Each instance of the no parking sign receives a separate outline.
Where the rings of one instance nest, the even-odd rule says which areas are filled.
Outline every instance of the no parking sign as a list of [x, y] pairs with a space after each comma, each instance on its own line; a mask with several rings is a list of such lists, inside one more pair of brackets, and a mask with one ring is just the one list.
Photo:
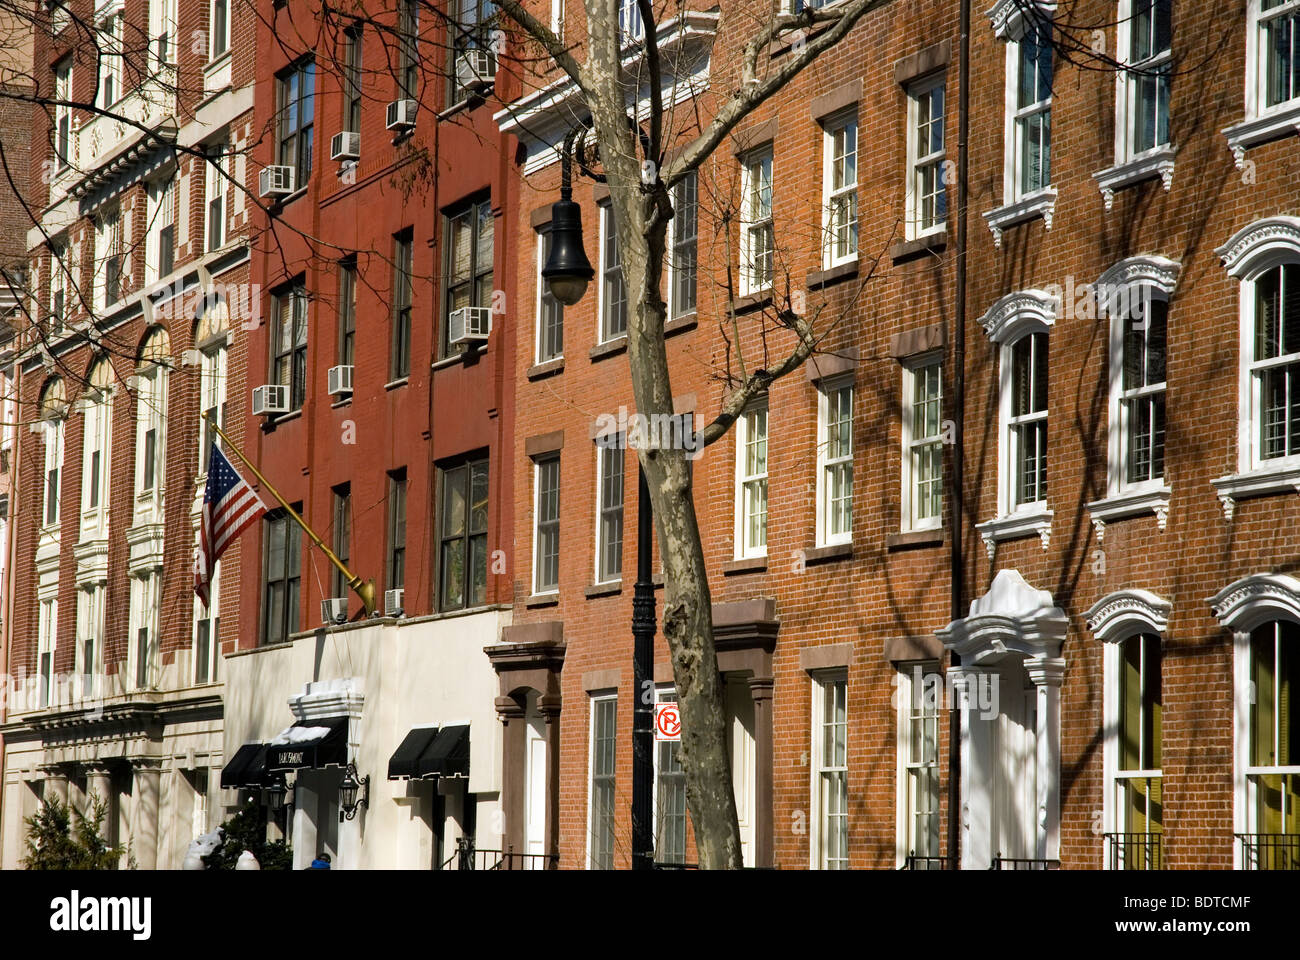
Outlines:
[[679, 742], [681, 738], [681, 723], [677, 703], [656, 703], [655, 708], [655, 741]]

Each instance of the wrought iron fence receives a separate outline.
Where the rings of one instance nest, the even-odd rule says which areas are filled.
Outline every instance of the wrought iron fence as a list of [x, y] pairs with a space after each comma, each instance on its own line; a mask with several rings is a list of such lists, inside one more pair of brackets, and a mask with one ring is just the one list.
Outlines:
[[1249, 870], [1300, 870], [1300, 834], [1256, 834], [1234, 834], [1240, 844], [1242, 853], [1242, 868]]
[[991, 864], [990, 870], [1058, 870], [1062, 868], [1059, 859], [1023, 858], [1013, 858], [1003, 857], [999, 855], [994, 858]]
[[1163, 870], [1163, 860], [1162, 835], [1158, 833], [1122, 832], [1104, 833], [1108, 848], [1110, 870]]
[[559, 856], [555, 854], [515, 853], [512, 847], [502, 850], [476, 848], [473, 842], [462, 838], [457, 841], [457, 851], [442, 864], [442, 869], [471, 870], [552, 870], [558, 868]]
[[948, 858], [944, 856], [921, 856], [909, 853], [903, 869], [908, 870], [943, 870], [948, 869]]

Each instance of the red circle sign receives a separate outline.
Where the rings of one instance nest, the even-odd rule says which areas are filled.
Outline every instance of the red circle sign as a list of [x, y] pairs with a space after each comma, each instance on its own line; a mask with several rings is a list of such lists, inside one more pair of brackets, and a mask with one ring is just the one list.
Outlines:
[[681, 727], [680, 717], [676, 704], [660, 704], [657, 711], [656, 722], [656, 730], [660, 739], [675, 740], [679, 738]]

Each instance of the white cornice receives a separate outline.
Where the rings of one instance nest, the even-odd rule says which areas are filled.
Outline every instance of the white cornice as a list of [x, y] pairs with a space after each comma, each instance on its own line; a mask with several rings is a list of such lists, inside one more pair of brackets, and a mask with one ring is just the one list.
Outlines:
[[1002, 344], [1011, 342], [1018, 336], [1021, 327], [1027, 324], [1049, 327], [1054, 324], [1058, 303], [1056, 299], [1040, 288], [1009, 293], [1001, 298], [979, 319], [986, 334], [992, 342]]
[[1241, 579], [1226, 587], [1207, 601], [1211, 606], [1213, 614], [1224, 626], [1238, 630], [1248, 631], [1266, 621], [1282, 618], [1300, 624], [1300, 580], [1285, 574], [1254, 574]]
[[1229, 275], [1240, 278], [1246, 275], [1253, 264], [1262, 256], [1284, 253], [1300, 259], [1300, 218], [1289, 216], [1278, 216], [1258, 220], [1240, 230], [1215, 251], [1222, 261]]
[[1171, 604], [1156, 594], [1142, 589], [1127, 589], [1114, 592], [1101, 598], [1085, 614], [1088, 628], [1098, 639], [1109, 642], [1122, 640], [1137, 633], [1163, 634], [1167, 628]]
[[997, 0], [993, 7], [984, 14], [990, 21], [996, 36], [1000, 39], [1012, 41], [1021, 39], [1025, 30], [1026, 8], [1031, 6], [1045, 19], [1050, 19], [1055, 15], [1056, 2], [1043, 2], [1043, 0]]

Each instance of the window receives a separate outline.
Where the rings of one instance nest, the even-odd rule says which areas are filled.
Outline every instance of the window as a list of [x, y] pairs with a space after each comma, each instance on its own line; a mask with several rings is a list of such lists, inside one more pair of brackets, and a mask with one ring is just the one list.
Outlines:
[[72, 112], [71, 100], [72, 92], [72, 56], [68, 55], [54, 65], [54, 82], [56, 103], [54, 109], [54, 139], [55, 153], [60, 169], [68, 167], [72, 161], [71, 150]]
[[122, 222], [118, 208], [114, 207], [101, 213], [97, 218], [94, 238], [96, 277], [100, 295], [98, 301], [101, 309], [107, 309], [118, 301], [123, 294], [124, 266], [125, 256], [123, 248]]
[[230, 50], [230, 0], [211, 0], [210, 15], [210, 23], [211, 27], [210, 40], [211, 48], [209, 60], [214, 61], [225, 55]]
[[286, 512], [281, 510], [267, 515], [264, 520], [264, 549], [263, 572], [262, 644], [271, 644], [286, 641], [299, 628], [299, 606], [301, 543], [301, 535], [296, 524]]
[[363, 52], [363, 34], [361, 25], [357, 24], [344, 30], [344, 64], [343, 79], [344, 97], [342, 123], [342, 130], [348, 132], [359, 132], [361, 120]]
[[[936, 663], [900, 663], [897, 681], [897, 863], [902, 867], [908, 857], [929, 858], [940, 856], [940, 776], [939, 753], [940, 693], [944, 683]], [[914, 866], [929, 867], [933, 862], [921, 860]]]
[[406, 536], [407, 478], [405, 467], [388, 474], [388, 555], [386, 584], [389, 589], [400, 589], [404, 587]]
[[943, 176], [945, 153], [944, 126], [945, 116], [944, 77], [940, 76], [912, 87], [909, 92], [908, 135], [907, 145], [908, 157], [906, 214], [909, 240], [944, 230], [946, 225], [946, 192]]
[[628, 303], [615, 222], [611, 204], [602, 202], [599, 215], [600, 229], [600, 266], [601, 274], [599, 339], [602, 343], [626, 334]]
[[199, 685], [218, 682], [219, 676], [220, 648], [220, 561], [217, 562], [208, 591], [209, 599], [206, 608], [198, 598], [194, 597], [194, 632], [193, 637], [194, 683]]
[[1010, 391], [1007, 425], [1008, 454], [1007, 467], [1010, 471], [1010, 510], [1046, 500], [1046, 469], [1048, 362], [1047, 333], [1025, 334], [1003, 353], [1010, 362]]
[[207, 251], [212, 252], [223, 246], [226, 241], [226, 200], [229, 189], [229, 143], [218, 143], [209, 146], [205, 188], [206, 198], [205, 210], [207, 219]]
[[452, 351], [449, 341], [450, 312], [465, 307], [492, 307], [494, 244], [494, 220], [489, 199], [485, 198], [464, 205], [444, 217], [447, 255], [446, 273], [448, 280], [442, 338], [442, 352], [444, 357]]
[[439, 517], [440, 528], [439, 541], [439, 610], [450, 610], [479, 606], [487, 602], [488, 549], [487, 542], [489, 490], [488, 483], [488, 459], [480, 459], [441, 470], [442, 507]]
[[[495, 75], [497, 51], [491, 39], [496, 23], [496, 7], [492, 0], [453, 0], [454, 22], [449, 27], [453, 42], [454, 63], [459, 64], [463, 55], [468, 51], [474, 49], [486, 51], [489, 60], [489, 75]], [[451, 87], [449, 101], [453, 105], [467, 100], [472, 91], [462, 84], [461, 71], [453, 68], [450, 78]]]
[[537, 460], [534, 467], [535, 481], [534, 594], [559, 591], [559, 548], [560, 462], [557, 456]]
[[[1300, 688], [1300, 628], [1290, 622], [1271, 621], [1251, 631], [1249, 643], [1249, 680], [1254, 694], [1249, 709], [1249, 753], [1247, 771], [1247, 832], [1258, 836], [1248, 852], [1249, 868], [1277, 868], [1285, 855], [1283, 850], [1268, 850], [1264, 841], [1268, 836], [1277, 847], [1288, 847], [1282, 840], [1300, 835], [1300, 743], [1300, 713], [1294, 709], [1295, 692]], [[1290, 867], [1297, 867], [1297, 840], [1289, 839]]]
[[39, 603], [38, 626], [38, 706], [42, 709], [54, 705], [56, 698], [54, 659], [56, 644], [57, 599], [42, 599]]
[[302, 407], [305, 397], [307, 336], [307, 302], [305, 289], [300, 286], [295, 286], [276, 296], [272, 335], [272, 382], [289, 387], [289, 407], [292, 411]]
[[1121, 0], [1119, 26], [1120, 61], [1130, 67], [1120, 75], [1122, 112], [1116, 131], [1121, 139], [1118, 159], [1125, 160], [1169, 143], [1169, 111], [1172, 62], [1171, 55], [1171, 16], [1172, 0]]
[[1252, 420], [1256, 427], [1253, 439], [1256, 464], [1300, 455], [1300, 264], [1286, 263], [1267, 270], [1254, 281], [1254, 332], [1249, 362]]
[[1053, 58], [1050, 22], [1027, 24], [1023, 37], [1008, 44], [1008, 155], [1006, 165], [1011, 178], [1005, 200], [1010, 203], [1050, 185], [1051, 117]]
[[152, 283], [170, 274], [174, 266], [175, 244], [175, 209], [174, 184], [175, 174], [169, 174], [165, 178], [149, 183], [146, 199], [147, 232], [146, 237], [147, 250], [145, 263], [146, 283]]
[[1250, 4], [1257, 61], [1252, 71], [1248, 65], [1248, 73], [1255, 74], [1257, 113], [1262, 113], [1300, 98], [1300, 4], [1294, 0], [1259, 0]]
[[[655, 741], [655, 804], [654, 808], [655, 836], [655, 860], [660, 863], [681, 864], [686, 863], [686, 832], [687, 814], [685, 773], [680, 761], [680, 741]], [[656, 688], [656, 703], [676, 703], [676, 692], [671, 686]]]
[[[332, 489], [332, 550], [343, 565], [347, 566], [350, 560], [350, 552], [352, 517], [352, 502], [350, 484], [346, 483]], [[330, 596], [336, 598], [348, 596], [348, 582], [340, 570], [333, 567]]]
[[550, 28], [552, 32], [558, 39], [563, 39], [565, 14], [564, 7], [564, 0], [551, 0], [551, 11]]
[[618, 8], [620, 40], [623, 45], [644, 40], [644, 24], [637, 0], [619, 0]]
[[852, 538], [853, 518], [853, 410], [854, 388], [852, 382], [839, 381], [824, 384], [818, 394], [819, 426], [817, 490], [818, 514], [817, 541], [819, 545], [850, 542]]
[[538, 305], [536, 362], [541, 363], [561, 357], [563, 353], [563, 305], [554, 295], [541, 273], [551, 251], [551, 228], [547, 227], [537, 233], [538, 260], [537, 269], [537, 289]]
[[103, 671], [102, 659], [103, 649], [105, 588], [103, 584], [94, 584], [77, 589], [77, 637], [75, 653], [76, 671], [79, 678], [80, 697], [85, 698], [93, 697], [97, 692], [97, 678]]
[[50, 249], [50, 313], [49, 328], [51, 333], [56, 333], [62, 330], [68, 318], [68, 282], [71, 270], [68, 260], [68, 245], [66, 239], [52, 243]]
[[130, 644], [128, 652], [128, 674], [136, 690], [148, 690], [156, 687], [158, 682], [159, 638], [159, 614], [161, 594], [161, 568], [153, 568], [142, 575], [132, 577], [131, 584], [129, 630]]
[[695, 312], [697, 304], [698, 262], [698, 183], [696, 171], [691, 171], [672, 188], [674, 216], [669, 225], [669, 243], [670, 257], [668, 272], [670, 290], [669, 305], [669, 318], [678, 318]]
[[418, 76], [419, 66], [418, 39], [418, 21], [419, 11], [418, 0], [399, 0], [399, 72], [397, 76], [400, 98], [418, 100], [419, 96]]
[[150, 42], [153, 66], [156, 71], [165, 65], [175, 65], [177, 58], [177, 0], [155, 0], [149, 4]]
[[294, 167], [295, 173], [293, 184], [295, 190], [304, 188], [312, 172], [314, 144], [314, 90], [315, 62], [308, 58], [277, 77], [278, 133], [278, 165]]
[[83, 442], [81, 512], [81, 532], [83, 541], [106, 536], [106, 529], [109, 483], [109, 446], [111, 431], [111, 371], [106, 360], [99, 360], [90, 372], [83, 411]]
[[611, 870], [614, 866], [614, 836], [616, 771], [615, 767], [617, 734], [616, 725], [617, 695], [593, 696], [591, 703], [590, 809], [589, 814], [589, 864], [591, 869]]
[[741, 294], [745, 295], [770, 288], [773, 282], [774, 235], [772, 197], [772, 179], [773, 159], [772, 146], [768, 145], [747, 155], [743, 160], [740, 250], [740, 264]]
[[122, 75], [123, 47], [122, 36], [123, 16], [120, 10], [100, 21], [96, 39], [96, 47], [98, 58], [98, 91], [97, 106], [104, 110], [111, 107], [123, 96]]
[[61, 473], [63, 455], [65, 420], [65, 396], [62, 382], [54, 378], [43, 388], [40, 405], [40, 415], [44, 425], [43, 504], [42, 514], [45, 528], [57, 528], [60, 519]]
[[1126, 486], [1161, 480], [1164, 476], [1165, 426], [1165, 376], [1167, 313], [1167, 300], [1151, 298], [1124, 322], [1122, 372], [1119, 411], [1119, 428], [1123, 436], [1124, 482]]
[[624, 469], [625, 453], [622, 435], [600, 438], [597, 443], [597, 512], [596, 583], [612, 581], [621, 578], [624, 529]]
[[209, 300], [196, 327], [195, 342], [199, 352], [200, 370], [200, 413], [211, 419], [204, 421], [199, 435], [198, 476], [206, 476], [212, 448], [217, 438], [213, 425], [222, 426], [225, 422], [227, 349], [228, 335], [225, 329], [228, 318], [228, 306], [224, 300], [214, 298]]
[[902, 497], [900, 514], [904, 530], [934, 529], [941, 525], [943, 504], [943, 446], [941, 366], [938, 356], [930, 355], [903, 366], [902, 461]]
[[812, 738], [814, 810], [816, 817], [816, 842], [813, 848], [813, 867], [824, 869], [849, 869], [848, 841], [847, 736], [846, 702], [847, 678], [843, 673], [814, 678], [813, 703], [814, 708]]
[[338, 336], [338, 350], [337, 361], [339, 365], [353, 365], [356, 328], [356, 299], [357, 267], [355, 258], [349, 258], [340, 263], [339, 279]]
[[142, 349], [136, 372], [136, 450], [134, 523], [162, 522], [166, 435], [167, 375], [166, 364], [169, 348], [166, 332], [160, 328], [155, 328], [148, 336]]
[[1118, 708], [1116, 769], [1111, 773], [1111, 785], [1116, 813], [1116, 834], [1112, 839], [1112, 863], [1123, 869], [1155, 869], [1160, 867], [1159, 835], [1162, 831], [1161, 764], [1161, 724], [1162, 706], [1160, 637], [1150, 634], [1136, 634], [1118, 644], [1116, 694]]
[[390, 367], [390, 381], [395, 381], [408, 376], [410, 372], [412, 288], [413, 231], [409, 228], [395, 236], [393, 322]]
[[823, 266], [827, 268], [856, 259], [858, 246], [857, 184], [857, 116], [855, 107], [853, 113], [833, 119], [825, 125], [823, 136], [824, 146], [823, 196]]
[[738, 419], [736, 429], [737, 456], [736, 473], [736, 524], [735, 541], [737, 558], [765, 556], [767, 551], [767, 444], [768, 410], [766, 404], [750, 408]]

